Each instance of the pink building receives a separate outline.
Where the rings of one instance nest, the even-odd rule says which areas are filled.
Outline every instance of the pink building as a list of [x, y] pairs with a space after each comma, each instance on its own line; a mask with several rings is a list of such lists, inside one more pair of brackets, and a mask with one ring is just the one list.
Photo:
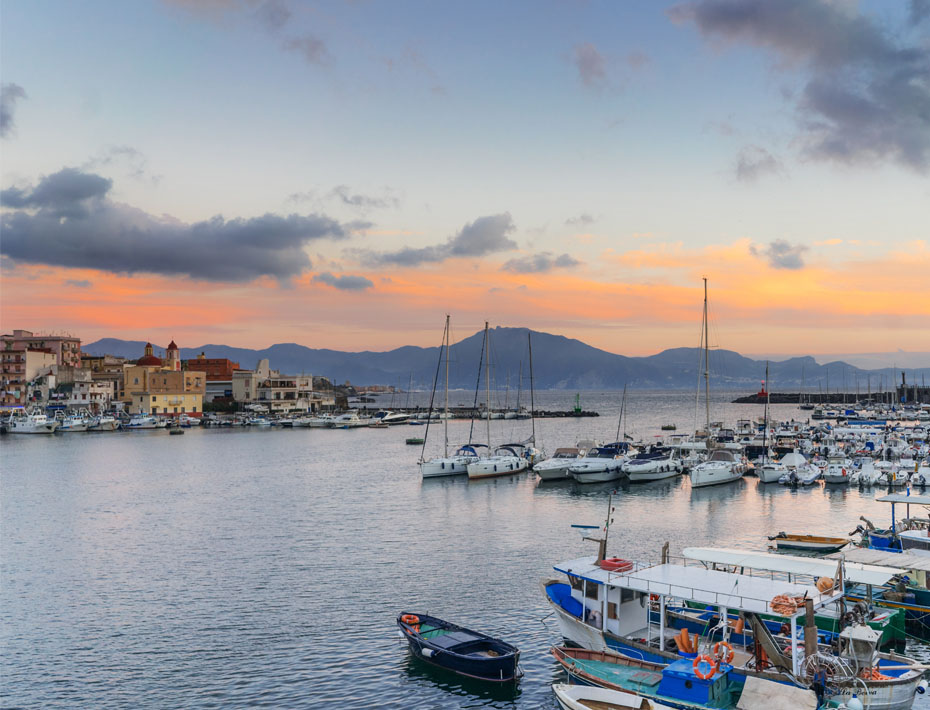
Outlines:
[[64, 365], [74, 367], [80, 367], [81, 361], [80, 339], [63, 335], [43, 335], [24, 330], [15, 330], [10, 334], [0, 335], [0, 351], [24, 351], [29, 350], [40, 351], [47, 350], [56, 356], [56, 365]]

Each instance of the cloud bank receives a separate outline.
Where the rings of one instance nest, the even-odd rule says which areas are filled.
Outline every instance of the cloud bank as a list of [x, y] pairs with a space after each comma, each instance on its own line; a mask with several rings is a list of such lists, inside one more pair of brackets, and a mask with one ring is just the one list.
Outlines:
[[510, 259], [502, 266], [501, 270], [517, 273], [545, 273], [557, 268], [568, 268], [580, 265], [580, 261], [565, 252], [555, 258], [551, 252], [542, 252], [536, 254]]
[[507, 236], [515, 230], [515, 226], [509, 213], [479, 217], [473, 222], [465, 225], [457, 234], [449, 238], [445, 243], [418, 248], [408, 247], [392, 252], [376, 252], [369, 250], [357, 252], [363, 263], [371, 266], [393, 265], [410, 267], [428, 263], [438, 263], [450, 258], [463, 257], [478, 257], [497, 252], [515, 249], [518, 245]]
[[312, 277], [312, 282], [322, 283], [341, 290], [360, 291], [373, 287], [373, 282], [366, 277], [355, 275], [345, 275], [335, 276], [329, 272], [323, 272]]
[[9, 188], [0, 192], [0, 206], [14, 209], [0, 215], [3, 237], [0, 254], [21, 262], [94, 269], [127, 274], [142, 272], [215, 281], [246, 282], [265, 276], [286, 280], [301, 274], [313, 266], [303, 247], [310, 242], [323, 239], [344, 240], [356, 229], [372, 226], [367, 223], [342, 224], [322, 214], [280, 216], [270, 213], [257, 217], [225, 220], [221, 215], [191, 225], [168, 217], [158, 217], [106, 198], [113, 181], [75, 168], [67, 168], [43, 178], [32, 188]]
[[809, 249], [806, 245], [798, 244], [793, 245], [785, 240], [774, 240], [765, 247], [750, 246], [750, 253], [766, 260], [771, 267], [781, 269], [797, 270], [804, 267], [803, 255]]
[[[884, 26], [880, 21], [857, 13], [851, 4], [822, 0], [700, 0], [676, 5], [668, 12], [675, 22], [692, 22], [705, 37], [733, 44], [744, 44], [767, 49], [779, 58], [779, 68], [801, 67], [807, 74], [805, 86], [795, 99], [802, 158], [856, 164], [890, 160], [923, 173], [930, 169], [930, 44], [908, 44], [905, 32]], [[926, 15], [926, 2], [917, 2], [911, 5], [911, 22], [922, 22]]]

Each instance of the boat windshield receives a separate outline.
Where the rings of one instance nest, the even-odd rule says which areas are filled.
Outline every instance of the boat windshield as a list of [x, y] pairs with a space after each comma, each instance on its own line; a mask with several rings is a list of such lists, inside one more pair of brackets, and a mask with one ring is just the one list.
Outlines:
[[711, 461], [732, 462], [736, 461], [733, 455], [730, 451], [724, 450], [715, 450], [711, 455], [708, 460]]
[[616, 449], [606, 448], [597, 448], [587, 454], [588, 458], [607, 458], [611, 459], [616, 457], [617, 453], [618, 453]]

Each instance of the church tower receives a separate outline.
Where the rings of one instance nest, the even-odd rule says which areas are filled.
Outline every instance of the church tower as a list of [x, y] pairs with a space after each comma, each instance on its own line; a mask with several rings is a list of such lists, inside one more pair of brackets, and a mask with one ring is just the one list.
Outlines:
[[176, 371], [181, 371], [181, 366], [180, 355], [178, 347], [173, 340], [172, 340], [168, 347], [166, 352], [167, 358], [166, 366], [171, 370]]

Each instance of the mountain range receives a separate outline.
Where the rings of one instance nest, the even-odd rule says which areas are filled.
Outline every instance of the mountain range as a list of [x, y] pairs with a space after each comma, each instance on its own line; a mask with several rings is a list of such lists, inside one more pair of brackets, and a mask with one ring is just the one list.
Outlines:
[[[674, 348], [647, 357], [629, 357], [600, 350], [575, 339], [521, 328], [498, 327], [490, 330], [492, 387], [518, 387], [520, 379], [524, 388], [529, 386], [528, 333], [532, 334], [534, 386], [538, 389], [611, 390], [624, 387], [667, 389], [695, 389], [701, 376], [699, 348]], [[194, 359], [202, 353], [209, 358], [226, 358], [239, 363], [242, 368], [253, 368], [259, 359], [267, 357], [272, 368], [288, 374], [304, 373], [325, 376], [338, 383], [348, 381], [356, 385], [380, 384], [429, 389], [436, 375], [440, 347], [407, 346], [384, 352], [345, 352], [327, 349], [315, 349], [292, 343], [281, 343], [259, 350], [212, 344], [180, 349], [182, 359]], [[841, 361], [819, 364], [811, 356], [770, 362], [770, 390], [797, 391], [803, 385], [810, 391], [877, 390], [882, 383], [887, 389], [894, 376], [900, 382], [901, 373], [890, 368], [865, 370]], [[766, 362], [745, 357], [733, 351], [712, 349], [709, 357], [711, 386], [732, 390], [758, 387], [765, 375]], [[476, 386], [479, 362], [482, 358], [483, 331], [479, 331], [450, 346], [450, 387], [472, 389]], [[108, 354], [135, 359], [142, 356], [145, 342], [106, 338], [82, 346], [83, 352], [94, 355]], [[930, 379], [930, 367], [906, 370], [908, 383], [920, 383]], [[439, 372], [442, 383], [445, 367]]]

